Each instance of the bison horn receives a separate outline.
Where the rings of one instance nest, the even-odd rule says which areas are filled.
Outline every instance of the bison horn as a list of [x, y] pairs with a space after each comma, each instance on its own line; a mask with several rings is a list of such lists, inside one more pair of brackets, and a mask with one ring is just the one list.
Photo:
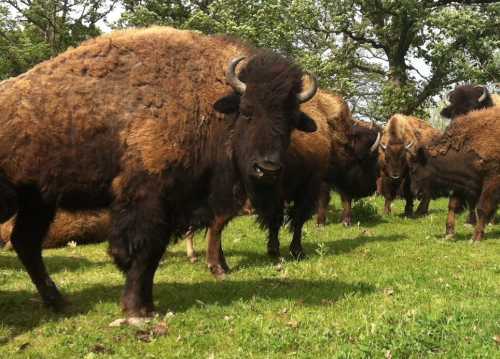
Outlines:
[[380, 138], [381, 138], [380, 132], [378, 132], [377, 135], [377, 137], [375, 141], [371, 147], [370, 148], [370, 152], [374, 152], [377, 149], [380, 142]]
[[475, 87], [479, 87], [483, 89], [483, 91], [481, 95], [478, 100], [478, 102], [482, 102], [487, 99], [488, 92], [486, 88], [482, 86], [477, 86]]
[[414, 142], [413, 140], [412, 142], [407, 145], [405, 145], [406, 150], [408, 150], [413, 146]]
[[315, 76], [311, 73], [307, 71], [303, 72], [310, 78], [311, 82], [311, 86], [308, 90], [304, 91], [297, 95], [297, 99], [300, 103], [304, 103], [310, 100], [316, 94], [318, 87], [317, 80]]
[[244, 55], [243, 57], [235, 58], [229, 62], [228, 67], [226, 73], [226, 80], [236, 93], [242, 95], [245, 93], [246, 89], [246, 84], [241, 81], [237, 76], [235, 72], [237, 66], [241, 61], [245, 59]]

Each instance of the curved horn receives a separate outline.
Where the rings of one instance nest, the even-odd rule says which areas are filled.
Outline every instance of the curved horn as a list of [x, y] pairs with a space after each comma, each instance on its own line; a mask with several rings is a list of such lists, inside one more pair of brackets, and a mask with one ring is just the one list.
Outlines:
[[481, 95], [478, 100], [478, 102], [482, 102], [487, 98], [488, 92], [486, 88], [487, 87], [480, 86], [476, 86], [476, 88], [479, 87], [483, 89], [483, 91]]
[[405, 145], [405, 149], [408, 150], [414, 145], [414, 141], [411, 142], [407, 145]]
[[245, 59], [244, 55], [243, 57], [235, 58], [229, 62], [228, 67], [226, 71], [226, 80], [233, 89], [236, 92], [241, 95], [245, 94], [246, 88], [246, 84], [241, 81], [237, 76], [235, 72], [237, 66], [241, 61]]
[[297, 95], [297, 98], [300, 104], [308, 101], [315, 95], [318, 88], [317, 80], [315, 76], [311, 73], [307, 71], [303, 72], [310, 78], [312, 83], [310, 88], [309, 89], [304, 91]]
[[377, 137], [374, 143], [373, 144], [370, 148], [370, 152], [372, 152], [376, 150], [377, 149], [380, 142], [380, 138], [381, 138], [380, 132], [378, 132], [377, 135]]

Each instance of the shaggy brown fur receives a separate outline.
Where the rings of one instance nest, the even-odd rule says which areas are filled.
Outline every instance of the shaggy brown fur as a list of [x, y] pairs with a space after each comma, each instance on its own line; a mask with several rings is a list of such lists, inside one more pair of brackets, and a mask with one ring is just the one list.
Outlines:
[[[47, 234], [46, 238], [43, 242], [43, 248], [57, 248], [66, 246], [69, 242], [74, 242], [77, 244], [84, 244], [104, 242], [108, 239], [110, 228], [110, 217], [108, 211], [96, 211], [73, 213], [65, 211], [61, 211], [55, 216], [54, 221]], [[0, 225], [0, 240], [6, 243], [7, 247], [11, 248], [10, 240], [15, 218], [14, 218]]]
[[473, 239], [477, 241], [483, 238], [485, 225], [493, 216], [500, 201], [500, 141], [500, 107], [492, 107], [484, 110], [473, 111], [466, 115], [456, 118], [440, 138], [424, 148], [420, 149], [413, 165], [415, 169], [412, 175], [412, 185], [414, 192], [425, 192], [429, 193], [437, 188], [442, 188], [459, 192], [476, 204], [477, 222]]
[[[247, 194], [258, 212], [269, 222], [269, 216], [280, 203], [275, 187], [293, 128], [312, 130], [309, 119], [300, 112], [298, 95], [302, 90], [302, 70], [288, 59], [268, 51], [257, 51], [234, 40], [156, 26], [149, 29], [120, 31], [94, 39], [37, 66], [25, 75], [0, 83], [0, 219], [5, 220], [17, 213], [12, 239], [12, 244], [46, 304], [58, 309], [63, 303], [61, 295], [47, 273], [40, 254], [42, 241], [58, 208], [77, 210], [111, 207], [110, 253], [118, 267], [125, 273], [126, 281], [122, 304], [128, 316], [145, 316], [153, 311], [152, 285], [155, 271], [171, 236], [184, 233], [192, 225], [205, 226], [218, 214], [238, 210]], [[246, 84], [246, 91], [237, 93], [226, 83], [226, 71], [231, 60], [242, 55], [248, 58], [238, 66], [240, 80]], [[257, 172], [256, 166], [273, 164], [273, 177]]]
[[[419, 148], [429, 143], [441, 135], [440, 131], [434, 128], [426, 122], [416, 117], [399, 114], [395, 114], [389, 120], [384, 130], [379, 148], [379, 163], [381, 171], [382, 183], [382, 194], [385, 200], [384, 212], [387, 214], [391, 212], [391, 203], [399, 192], [406, 199], [405, 211], [405, 215], [409, 216], [413, 215], [413, 195], [410, 188], [411, 184], [411, 180], [409, 174], [409, 164]], [[417, 216], [427, 214], [430, 197], [422, 198], [416, 212]]]

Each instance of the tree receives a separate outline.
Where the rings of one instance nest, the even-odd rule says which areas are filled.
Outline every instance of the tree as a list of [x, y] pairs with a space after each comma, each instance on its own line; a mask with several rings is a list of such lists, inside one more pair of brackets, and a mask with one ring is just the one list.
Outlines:
[[398, 0], [282, 0], [254, 1], [232, 0], [194, 1], [123, 0], [126, 11], [119, 26], [136, 25], [165, 24], [198, 30], [208, 33], [227, 33], [237, 35], [258, 45], [272, 48], [295, 57], [302, 64], [319, 75], [322, 86], [333, 88], [351, 99], [351, 103], [359, 114], [384, 121], [394, 112], [423, 114], [424, 109], [433, 101], [433, 97], [448, 86], [463, 81], [482, 82], [496, 82], [500, 77], [500, 37], [497, 32], [500, 27], [500, 1]]
[[70, 46], [75, 46], [85, 39], [96, 36], [101, 33], [96, 24], [106, 17], [116, 4], [118, 0], [2, 0], [0, 7], [0, 79], [22, 73], [35, 64], [43, 60], [56, 55]]

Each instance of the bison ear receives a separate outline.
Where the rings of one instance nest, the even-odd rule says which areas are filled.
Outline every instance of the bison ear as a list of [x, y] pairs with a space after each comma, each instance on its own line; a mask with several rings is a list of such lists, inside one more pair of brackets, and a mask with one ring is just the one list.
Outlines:
[[423, 147], [419, 147], [416, 154], [416, 161], [420, 164], [424, 166], [426, 165], [427, 161], [427, 155], [424, 148]]
[[297, 130], [308, 133], [314, 132], [317, 130], [317, 126], [313, 119], [304, 113], [301, 112], [299, 118], [296, 128]]
[[221, 113], [228, 114], [235, 113], [238, 111], [240, 103], [240, 96], [237, 94], [233, 93], [233, 94], [223, 97], [216, 101], [214, 105], [213, 106], [216, 111]]

